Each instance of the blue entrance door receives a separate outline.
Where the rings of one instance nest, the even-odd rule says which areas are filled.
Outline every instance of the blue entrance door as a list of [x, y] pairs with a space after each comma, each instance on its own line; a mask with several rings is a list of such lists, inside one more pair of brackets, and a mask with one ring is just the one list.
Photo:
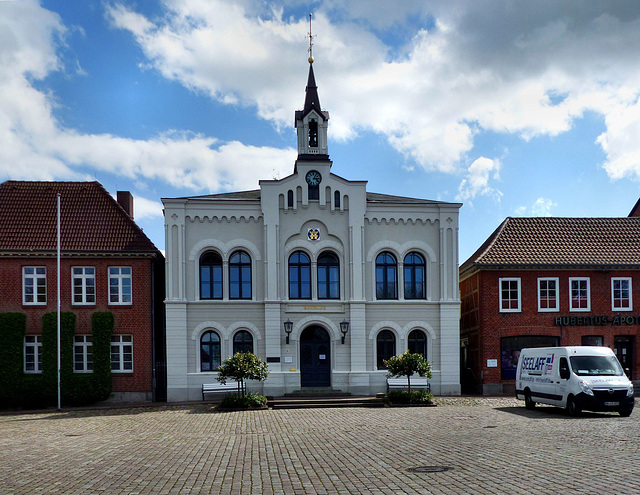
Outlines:
[[318, 326], [312, 326], [305, 329], [302, 333], [300, 339], [300, 363], [301, 387], [329, 387], [331, 383], [330, 339], [327, 331]]

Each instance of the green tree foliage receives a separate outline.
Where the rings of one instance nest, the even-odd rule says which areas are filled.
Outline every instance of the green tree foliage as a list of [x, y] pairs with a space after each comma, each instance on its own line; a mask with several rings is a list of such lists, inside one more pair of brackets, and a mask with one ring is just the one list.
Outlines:
[[218, 370], [219, 374], [217, 378], [221, 383], [226, 384], [227, 379], [234, 379], [238, 384], [239, 389], [244, 396], [245, 385], [244, 384], [245, 380], [252, 380], [265, 381], [268, 376], [268, 364], [252, 353], [242, 353], [238, 352], [225, 360]]
[[0, 404], [9, 407], [16, 406], [18, 398], [22, 393], [23, 359], [23, 346], [26, 324], [26, 315], [22, 313], [0, 313], [0, 334], [3, 340], [0, 349]]
[[410, 380], [412, 375], [417, 374], [421, 377], [432, 378], [431, 365], [421, 354], [411, 353], [407, 350], [405, 353], [392, 357], [384, 361], [384, 363], [388, 370], [387, 377], [402, 377], [406, 376], [408, 381], [408, 387], [409, 395], [411, 392], [411, 384]]

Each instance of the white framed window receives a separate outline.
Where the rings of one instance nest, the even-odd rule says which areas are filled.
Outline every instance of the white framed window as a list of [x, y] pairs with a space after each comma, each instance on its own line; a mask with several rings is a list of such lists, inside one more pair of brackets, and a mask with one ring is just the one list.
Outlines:
[[569, 278], [570, 302], [570, 311], [590, 311], [590, 278]]
[[611, 279], [612, 303], [612, 311], [630, 311], [633, 309], [632, 304], [632, 279], [629, 277], [617, 277]]
[[548, 312], [559, 311], [559, 278], [538, 278], [538, 312]]
[[42, 373], [42, 337], [39, 335], [26, 335], [24, 341], [24, 373]]
[[23, 294], [23, 305], [46, 305], [47, 301], [46, 267], [26, 266], [22, 268]]
[[72, 303], [75, 305], [90, 305], [95, 304], [96, 300], [95, 273], [95, 267], [72, 267]]
[[133, 372], [133, 339], [131, 335], [115, 335], [111, 337], [111, 369], [112, 373], [128, 373]]
[[109, 305], [132, 305], [132, 272], [131, 267], [109, 267]]
[[74, 338], [74, 373], [89, 373], [93, 372], [92, 335], [76, 335]]
[[521, 303], [520, 278], [499, 278], [500, 294], [500, 312], [521, 312]]

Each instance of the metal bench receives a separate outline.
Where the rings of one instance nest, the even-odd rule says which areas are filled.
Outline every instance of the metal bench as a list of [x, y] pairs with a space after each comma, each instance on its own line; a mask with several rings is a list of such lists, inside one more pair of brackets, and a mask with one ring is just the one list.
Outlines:
[[[400, 378], [387, 378], [387, 393], [391, 390], [407, 390], [409, 387], [409, 383], [407, 377]], [[430, 384], [428, 378], [416, 377], [412, 377], [410, 381], [411, 386], [411, 390], [415, 390], [422, 389], [430, 393]]]
[[211, 393], [224, 392], [246, 392], [246, 385], [244, 381], [241, 388], [240, 382], [228, 381], [225, 385], [219, 382], [206, 384], [202, 384], [202, 394], [203, 402], [205, 399], [205, 394]]

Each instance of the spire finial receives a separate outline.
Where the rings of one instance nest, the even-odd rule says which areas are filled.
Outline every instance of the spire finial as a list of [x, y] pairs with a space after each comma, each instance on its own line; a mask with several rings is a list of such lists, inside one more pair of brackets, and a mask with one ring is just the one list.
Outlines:
[[309, 50], [308, 48], [309, 56], [308, 60], [311, 65], [314, 61], [314, 59], [312, 54], [313, 40], [316, 36], [312, 35], [311, 23], [312, 17], [312, 13], [309, 13], [309, 30], [308, 34], [309, 42]]

